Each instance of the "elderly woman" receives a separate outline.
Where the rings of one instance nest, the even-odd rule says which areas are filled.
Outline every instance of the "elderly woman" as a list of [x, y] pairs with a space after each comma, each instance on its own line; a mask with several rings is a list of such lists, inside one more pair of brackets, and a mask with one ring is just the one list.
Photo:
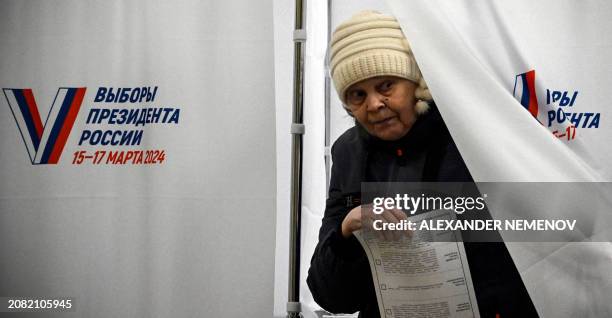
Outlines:
[[[307, 281], [315, 300], [326, 310], [337, 313], [352, 313], [360, 310], [360, 317], [380, 317], [369, 265], [365, 253], [352, 233], [362, 228], [360, 198], [361, 182], [473, 181], [434, 103], [409, 46], [395, 18], [371, 11], [365, 11], [354, 16], [335, 30], [331, 44], [331, 72], [336, 90], [347, 111], [355, 120], [355, 125], [339, 137], [332, 148], [333, 166], [326, 209], [319, 235], [319, 241], [312, 259]], [[523, 284], [503, 243], [464, 243], [482, 317], [538, 317]]]

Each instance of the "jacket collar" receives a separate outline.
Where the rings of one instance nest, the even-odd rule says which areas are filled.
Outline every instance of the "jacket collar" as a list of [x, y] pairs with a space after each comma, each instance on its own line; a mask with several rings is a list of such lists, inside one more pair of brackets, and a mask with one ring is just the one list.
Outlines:
[[398, 140], [392, 141], [385, 141], [369, 134], [360, 124], [356, 122], [360, 139], [363, 141], [366, 150], [375, 149], [386, 151], [407, 153], [411, 151], [420, 150], [425, 148], [437, 139], [443, 129], [443, 122], [440, 113], [433, 103], [428, 112], [419, 116], [410, 130], [406, 135]]

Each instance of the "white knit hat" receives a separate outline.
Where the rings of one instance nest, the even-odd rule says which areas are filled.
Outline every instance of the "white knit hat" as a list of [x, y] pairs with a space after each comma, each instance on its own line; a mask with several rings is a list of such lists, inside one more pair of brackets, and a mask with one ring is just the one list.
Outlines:
[[335, 29], [331, 42], [330, 71], [338, 96], [346, 104], [345, 93], [348, 87], [360, 81], [377, 76], [395, 76], [413, 81], [419, 85], [415, 93], [419, 101], [416, 106], [417, 113], [425, 113], [429, 107], [426, 101], [431, 101], [432, 97], [422, 76], [409, 45], [395, 17], [384, 15], [375, 11], [361, 11]]

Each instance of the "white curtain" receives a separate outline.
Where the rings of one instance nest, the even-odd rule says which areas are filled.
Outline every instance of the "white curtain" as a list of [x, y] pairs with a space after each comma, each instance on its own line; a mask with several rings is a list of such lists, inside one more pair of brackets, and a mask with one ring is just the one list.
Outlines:
[[[608, 88], [612, 83], [612, 45], [610, 16], [612, 5], [605, 1], [411, 1], [389, 0], [388, 4], [400, 22], [443, 117], [464, 159], [476, 181], [519, 182], [539, 182], [610, 181], [612, 174], [609, 164], [612, 158], [612, 150], [607, 139], [612, 132], [607, 120], [612, 114], [608, 105]], [[509, 250], [541, 317], [602, 317], [612, 315], [609, 296], [612, 292], [612, 272], [608, 269], [612, 258], [612, 246], [608, 243], [583, 242], [579, 243], [507, 243]], [[517, 76], [535, 69], [535, 93], [539, 104], [538, 123], [516, 98], [522, 99], [515, 91]], [[598, 124], [575, 120], [575, 135], [561, 136], [572, 123], [552, 116], [551, 111], [556, 114], [560, 112], [601, 114]], [[568, 99], [578, 92], [573, 106], [546, 97], [554, 91], [568, 91]], [[551, 211], [565, 203], [552, 200], [547, 208]]]
[[[0, 87], [7, 90], [0, 97], [0, 290], [1, 296], [76, 296], [76, 313], [44, 314], [59, 317], [267, 317], [273, 312], [274, 239], [276, 200], [274, 76], [272, 1], [76, 1], [3, 1], [0, 13]], [[57, 164], [32, 165], [23, 137], [29, 132], [19, 130], [10, 102], [13, 89], [31, 89], [44, 126], [58, 89], [62, 87], [86, 87], [86, 92]], [[91, 109], [135, 110], [150, 108], [181, 109], [177, 122], [131, 123], [87, 122]], [[75, 152], [85, 151], [92, 156], [96, 151], [132, 151], [164, 149], [165, 161], [154, 164], [94, 164], [92, 157], [74, 165]], [[143, 130], [142, 140], [136, 145], [78, 144], [85, 130]], [[95, 101], [99, 87], [125, 88], [158, 87], [154, 100], [121, 103]]]

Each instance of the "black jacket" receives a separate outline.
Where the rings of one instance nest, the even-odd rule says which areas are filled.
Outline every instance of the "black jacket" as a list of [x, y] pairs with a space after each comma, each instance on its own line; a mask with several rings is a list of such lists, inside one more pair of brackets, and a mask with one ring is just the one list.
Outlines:
[[[432, 109], [417, 120], [407, 135], [400, 140], [391, 142], [383, 141], [370, 135], [358, 125], [346, 131], [332, 146], [333, 167], [325, 213], [319, 235], [319, 241], [311, 261], [307, 282], [315, 300], [323, 308], [334, 313], [352, 313], [360, 310], [360, 317], [380, 317], [372, 278], [366, 255], [355, 237], [345, 239], [341, 233], [341, 223], [351, 209], [360, 204], [361, 182], [383, 182], [387, 181], [410, 182], [426, 181], [471, 182], [472, 178], [436, 108], [433, 104]], [[465, 247], [480, 311], [482, 317], [523, 317], [537, 317], [537, 313], [528, 295], [520, 277], [503, 243], [466, 243]]]

